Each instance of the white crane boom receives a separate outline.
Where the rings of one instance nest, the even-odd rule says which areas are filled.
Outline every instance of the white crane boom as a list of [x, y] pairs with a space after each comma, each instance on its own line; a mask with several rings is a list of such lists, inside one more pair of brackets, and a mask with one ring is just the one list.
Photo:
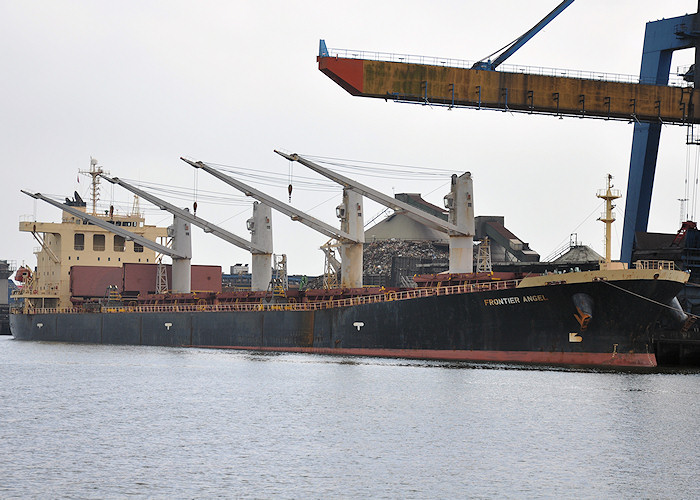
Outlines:
[[266, 249], [259, 247], [251, 242], [228, 231], [206, 220], [196, 216], [187, 211], [177, 207], [116, 177], [111, 178], [103, 174], [99, 176], [113, 184], [117, 184], [155, 205], [162, 210], [165, 210], [203, 229], [205, 233], [210, 233], [240, 248], [256, 253], [269, 253]]
[[39, 193], [32, 193], [22, 190], [21, 192], [29, 196], [46, 202], [76, 217], [87, 221], [94, 225], [123, 237], [127, 240], [132, 240], [141, 245], [162, 254], [178, 259], [185, 259], [189, 256], [173, 249], [159, 244], [142, 236], [127, 230], [120, 226], [117, 226], [104, 219], [89, 214], [75, 208], [48, 198]]
[[181, 157], [182, 160], [194, 167], [203, 169], [210, 174], [244, 193], [246, 195], [254, 198], [297, 221], [331, 238], [355, 242], [361, 242], [351, 235], [307, 214], [260, 191], [221, 172], [201, 161], [194, 161]]
[[406, 211], [408, 215], [436, 229], [443, 231], [449, 231], [459, 235], [466, 235], [462, 229], [455, 225], [438, 217], [429, 214], [424, 211], [382, 193], [367, 186], [330, 170], [306, 159], [295, 153], [291, 155], [275, 150], [277, 154], [291, 161], [296, 161], [324, 176], [349, 189], [351, 189], [372, 200], [394, 210], [401, 210]]

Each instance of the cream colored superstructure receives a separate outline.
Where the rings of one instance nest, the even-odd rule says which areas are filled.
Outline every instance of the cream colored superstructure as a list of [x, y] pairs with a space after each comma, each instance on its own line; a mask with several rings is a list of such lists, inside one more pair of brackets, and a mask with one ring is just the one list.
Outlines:
[[675, 264], [671, 261], [637, 261], [634, 268], [630, 269], [619, 268], [615, 269], [603, 268], [599, 270], [569, 272], [571, 273], [552, 273], [543, 275], [527, 276], [518, 283], [517, 288], [539, 287], [541, 286], [571, 284], [606, 281], [607, 282], [641, 280], [654, 280], [677, 281], [683, 283], [688, 281], [690, 274], [684, 271], [680, 271], [675, 268]]
[[[126, 263], [155, 263], [157, 255], [154, 251], [98, 227], [68, 213], [63, 211], [61, 223], [30, 221], [20, 221], [19, 227], [20, 231], [31, 232], [40, 245], [35, 251], [37, 262], [31, 278], [18, 296], [25, 298], [25, 307], [47, 308], [58, 307], [70, 307], [70, 266], [94, 266], [119, 267]], [[146, 225], [144, 217], [138, 213], [125, 215], [92, 214], [153, 241], [167, 238], [167, 228]], [[75, 206], [78, 210], [85, 211], [85, 206]]]

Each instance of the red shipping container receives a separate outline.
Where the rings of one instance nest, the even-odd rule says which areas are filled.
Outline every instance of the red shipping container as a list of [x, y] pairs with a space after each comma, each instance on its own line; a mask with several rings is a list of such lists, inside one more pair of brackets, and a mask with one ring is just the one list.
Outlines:
[[72, 266], [70, 270], [70, 288], [71, 296], [78, 297], [88, 297], [97, 298], [106, 296], [109, 285], [116, 285], [120, 293], [122, 290], [122, 269], [118, 267], [92, 266]]
[[222, 292], [222, 271], [221, 266], [205, 265], [195, 265], [191, 267], [191, 290], [199, 292]]
[[[157, 265], [149, 263], [125, 263], [123, 266], [123, 291], [131, 293], [137, 293], [143, 296], [149, 293], [155, 293], [156, 287], [156, 277]], [[168, 283], [172, 283], [169, 278]]]
[[[123, 267], [124, 271], [123, 276], [123, 290], [127, 292], [137, 292], [142, 295], [151, 293], [155, 293], [157, 265], [148, 263], [125, 263]], [[194, 265], [191, 268], [191, 291], [221, 292], [222, 288], [222, 275], [220, 266]], [[168, 288], [172, 288], [172, 270], [171, 265], [165, 265], [168, 282]]]

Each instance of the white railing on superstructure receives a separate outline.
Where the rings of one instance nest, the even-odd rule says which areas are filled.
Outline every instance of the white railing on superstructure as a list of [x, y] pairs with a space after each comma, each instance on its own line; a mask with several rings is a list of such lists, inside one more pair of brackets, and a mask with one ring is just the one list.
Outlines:
[[651, 260], [639, 260], [634, 263], [636, 269], [646, 269], [657, 270], [655, 269], [664, 270], [678, 270], [673, 261]]

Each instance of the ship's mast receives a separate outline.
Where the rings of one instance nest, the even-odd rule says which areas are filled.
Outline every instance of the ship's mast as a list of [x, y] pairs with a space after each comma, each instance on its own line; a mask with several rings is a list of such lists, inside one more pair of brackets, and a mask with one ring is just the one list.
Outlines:
[[97, 215], [96, 208], [97, 202], [99, 198], [100, 178], [100, 174], [109, 175], [109, 172], [103, 170], [102, 167], [97, 165], [97, 159], [90, 157], [90, 170], [80, 170], [79, 173], [90, 176], [91, 178], [92, 206], [92, 215]]
[[132, 207], [131, 215], [141, 216], [140, 205], [140, 200], [138, 195], [134, 194], [134, 197]]
[[612, 175], [608, 174], [607, 177], [607, 184], [606, 189], [597, 191], [597, 197], [605, 200], [605, 211], [598, 220], [606, 224], [605, 233], [605, 261], [608, 265], [611, 261], [611, 228], [612, 224], [616, 219], [613, 210], [615, 207], [612, 202], [616, 199], [621, 197], [620, 191], [616, 189], [613, 189], [612, 180]]

